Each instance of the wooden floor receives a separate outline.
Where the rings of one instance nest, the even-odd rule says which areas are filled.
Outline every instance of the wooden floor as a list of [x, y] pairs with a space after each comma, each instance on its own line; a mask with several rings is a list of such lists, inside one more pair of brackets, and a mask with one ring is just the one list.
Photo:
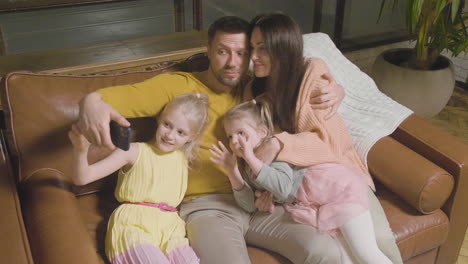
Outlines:
[[442, 127], [447, 130], [452, 134], [462, 139], [466, 142], [468, 142], [468, 91], [463, 89], [457, 86], [450, 100], [445, 108], [435, 117], [430, 121], [435, 125]]
[[462, 248], [461, 248], [459, 256], [457, 261], [456, 264], [468, 264], [468, 231], [465, 235], [464, 242]]
[[[460, 138], [466, 142], [468, 142], [468, 91], [461, 88], [457, 87], [448, 104], [437, 116], [431, 119], [431, 122], [435, 125], [442, 127], [448, 131], [452, 134]], [[465, 235], [465, 239], [459, 254], [459, 257], [456, 264], [468, 264], [468, 230]]]

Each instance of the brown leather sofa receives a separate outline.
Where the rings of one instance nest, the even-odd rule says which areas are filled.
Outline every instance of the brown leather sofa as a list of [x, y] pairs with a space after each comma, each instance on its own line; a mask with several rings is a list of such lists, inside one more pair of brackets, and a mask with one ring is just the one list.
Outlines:
[[[164, 72], [179, 70], [196, 70], [207, 66], [206, 58], [202, 56], [179, 63], [166, 62], [141, 71], [83, 76], [46, 74], [25, 72], [13, 72], [4, 77], [1, 84], [1, 95], [5, 122], [2, 132], [2, 149], [0, 187], [0, 204], [2, 211], [0, 223], [0, 263], [41, 263], [45, 264], [82, 263], [106, 263], [104, 252], [104, 241], [107, 221], [112, 211], [118, 204], [114, 198], [115, 175], [81, 188], [74, 187], [69, 178], [69, 170], [71, 147], [66, 134], [71, 124], [78, 118], [78, 101], [86, 94], [99, 88], [119, 84], [134, 83]], [[394, 231], [405, 263], [438, 264], [455, 263], [464, 238], [468, 220], [466, 205], [468, 201], [468, 145], [413, 114], [405, 120], [392, 135], [378, 141], [368, 155], [369, 168], [377, 183], [378, 195]], [[134, 140], [147, 140], [156, 126], [152, 118], [140, 118], [131, 120], [134, 131]], [[282, 257], [260, 249], [249, 247], [252, 263], [290, 263]], [[105, 154], [103, 149], [93, 149], [89, 160], [95, 160]]]

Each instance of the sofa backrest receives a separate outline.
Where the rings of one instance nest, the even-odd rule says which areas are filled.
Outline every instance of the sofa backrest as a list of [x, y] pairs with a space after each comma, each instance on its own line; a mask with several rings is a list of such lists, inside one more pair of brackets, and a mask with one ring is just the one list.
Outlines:
[[[66, 75], [25, 72], [13, 72], [6, 75], [3, 79], [1, 85], [1, 96], [5, 119], [8, 150], [12, 159], [18, 183], [24, 182], [36, 171], [46, 169], [58, 170], [63, 175], [69, 175], [70, 159], [72, 146], [68, 138], [67, 133], [73, 123], [77, 120], [79, 112], [78, 102], [87, 94], [100, 88], [117, 85], [136, 83], [165, 72], [188, 70], [202, 70], [207, 68], [208, 62], [206, 56], [197, 56], [180, 63], [170, 62], [165, 62], [140, 71], [93, 75]], [[132, 124], [133, 141], [137, 140], [142, 141], [150, 139], [155, 130], [156, 122], [155, 118], [139, 118], [130, 120]], [[103, 155], [107, 155], [108, 151], [102, 148], [91, 148], [89, 158], [90, 162], [100, 159]]]

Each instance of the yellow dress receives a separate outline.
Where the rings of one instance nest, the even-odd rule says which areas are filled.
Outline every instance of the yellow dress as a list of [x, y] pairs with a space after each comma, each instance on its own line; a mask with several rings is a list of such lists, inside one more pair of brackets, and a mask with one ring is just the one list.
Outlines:
[[176, 72], [171, 72], [158, 75], [152, 78], [139, 83], [126, 85], [109, 87], [101, 89], [97, 91], [105, 102], [109, 104], [122, 115], [127, 118], [154, 116], [160, 112], [166, 104], [179, 95], [189, 93], [203, 93], [209, 96], [209, 120], [214, 121], [209, 123], [200, 140], [199, 161], [197, 168], [189, 172], [189, 182], [185, 200], [210, 194], [217, 193], [232, 193], [232, 188], [226, 173], [222, 166], [216, 164], [209, 159], [212, 155], [209, 151], [213, 144], [217, 145], [220, 140], [227, 146], [228, 141], [221, 123], [219, 121], [224, 114], [240, 102], [240, 98], [236, 98], [229, 93], [216, 93], [214, 92], [197, 79], [197, 73]]
[[185, 155], [180, 151], [165, 153], [160, 151], [152, 145], [145, 143], [138, 143], [139, 153], [136, 162], [128, 172], [119, 171], [118, 181], [115, 193], [117, 200], [123, 203], [113, 213], [109, 221], [106, 239], [106, 255], [112, 263], [146, 263], [141, 258], [147, 257], [153, 260], [149, 263], [166, 263], [162, 261], [157, 262], [154, 258], [168, 258], [175, 249], [181, 249], [185, 252], [189, 249], [185, 231], [185, 223], [176, 212], [163, 211], [155, 207], [137, 204], [129, 204], [124, 202], [165, 203], [173, 207], [177, 207], [183, 199], [187, 186], [188, 165]]

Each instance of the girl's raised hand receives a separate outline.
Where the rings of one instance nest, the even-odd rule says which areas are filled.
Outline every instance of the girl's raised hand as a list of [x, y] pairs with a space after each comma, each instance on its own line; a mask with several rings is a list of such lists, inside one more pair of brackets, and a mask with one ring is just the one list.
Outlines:
[[237, 157], [227, 149], [221, 141], [218, 141], [219, 147], [213, 144], [212, 145], [212, 149], [209, 149], [210, 153], [215, 157], [210, 157], [211, 161], [220, 165], [225, 168], [227, 172], [233, 172], [237, 167]]
[[87, 151], [90, 145], [90, 143], [86, 138], [79, 130], [75, 124], [73, 124], [71, 129], [68, 133], [68, 136], [74, 148], [79, 151]]

